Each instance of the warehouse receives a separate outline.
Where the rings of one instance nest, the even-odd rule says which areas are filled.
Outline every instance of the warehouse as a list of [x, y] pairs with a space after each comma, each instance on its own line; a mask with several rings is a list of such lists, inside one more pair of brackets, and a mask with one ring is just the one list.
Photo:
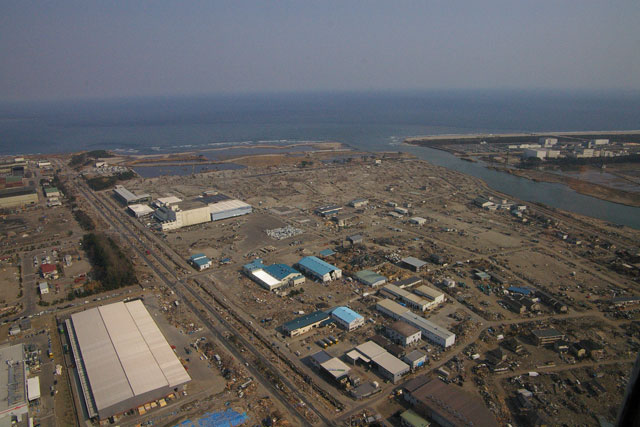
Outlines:
[[212, 263], [211, 259], [209, 259], [206, 255], [202, 253], [192, 255], [189, 259], [189, 261], [197, 270], [201, 271], [203, 270], [211, 267]]
[[127, 207], [127, 209], [134, 217], [138, 218], [153, 214], [155, 212], [152, 208], [147, 205], [141, 204], [132, 204]]
[[318, 369], [322, 371], [334, 380], [339, 382], [349, 374], [351, 368], [339, 359], [330, 355], [325, 351], [323, 350], [310, 356], [311, 363]]
[[445, 297], [443, 293], [433, 288], [429, 287], [424, 284], [413, 291], [417, 294], [423, 296], [431, 301], [436, 305], [444, 302]]
[[321, 326], [331, 318], [328, 313], [321, 311], [317, 311], [295, 319], [286, 323], [282, 326], [283, 331], [291, 337], [299, 336], [309, 331], [314, 328]]
[[379, 345], [372, 341], [368, 341], [361, 344], [347, 354], [347, 356], [354, 364], [359, 360], [365, 363], [372, 363], [378, 368], [378, 372], [385, 378], [395, 383], [400, 379], [402, 375], [406, 374], [411, 369], [408, 365], [389, 353]]
[[364, 323], [364, 317], [347, 307], [338, 307], [331, 311], [331, 317], [335, 320], [337, 324], [348, 331], [351, 331], [363, 325]]
[[400, 288], [412, 287], [422, 282], [422, 278], [415, 276], [414, 276], [394, 282], [392, 284]]
[[166, 197], [158, 198], [157, 200], [153, 202], [153, 206], [157, 208], [161, 207], [162, 206], [166, 206], [166, 207], [177, 204], [183, 201], [179, 198], [175, 196], [168, 196]]
[[438, 379], [433, 379], [423, 375], [407, 382], [403, 387], [405, 400], [409, 402], [417, 412], [429, 418], [441, 426], [462, 426], [489, 427], [498, 427], [495, 419], [491, 412], [486, 408], [480, 397], [464, 391], [459, 387], [445, 383]]
[[342, 211], [342, 207], [339, 206], [334, 204], [330, 204], [332, 205], [327, 205], [321, 206], [315, 209], [315, 213], [318, 215], [325, 217], [330, 216], [337, 214], [341, 209]]
[[415, 343], [419, 342], [421, 338], [421, 331], [415, 327], [401, 320], [399, 320], [386, 327], [386, 335], [395, 343], [404, 346], [408, 346]]
[[8, 188], [0, 191], [0, 209], [22, 207], [37, 204], [39, 199], [35, 187], [28, 187]]
[[383, 295], [390, 296], [393, 298], [399, 299], [403, 302], [408, 306], [421, 311], [424, 311], [430, 307], [435, 304], [394, 285], [389, 284], [383, 287], [380, 292]]
[[409, 365], [412, 370], [414, 370], [424, 365], [426, 361], [426, 354], [421, 351], [416, 349], [405, 355], [402, 360]]
[[400, 319], [403, 314], [410, 311], [409, 309], [389, 299], [384, 299], [376, 303], [376, 309], [384, 314], [397, 320]]
[[247, 276], [266, 289], [271, 291], [279, 288], [285, 285], [297, 286], [305, 282], [305, 278], [300, 272], [285, 264], [275, 264], [267, 266], [259, 259], [257, 259], [243, 266], [243, 270]]
[[213, 203], [208, 205], [210, 212], [210, 220], [215, 221], [250, 214], [252, 211], [252, 206], [239, 200], [226, 200]]
[[406, 257], [401, 260], [401, 264], [405, 267], [415, 272], [419, 272], [427, 263], [426, 262], [421, 260], [414, 257]]
[[24, 348], [22, 344], [16, 345], [3, 345], [0, 349], [0, 425], [11, 425], [11, 417], [15, 416], [19, 419], [28, 414], [28, 408], [26, 384], [26, 374], [24, 360]]
[[60, 197], [61, 195], [60, 191], [55, 187], [45, 187], [43, 190], [44, 193], [47, 198]]
[[159, 208], [155, 211], [154, 216], [159, 223], [162, 230], [164, 231], [177, 229], [188, 226], [209, 222], [211, 221], [211, 216], [209, 206], [202, 206], [193, 202], [188, 202], [180, 205], [172, 205], [171, 207], [163, 206]]
[[137, 300], [125, 303], [120, 302], [99, 307], [73, 314], [66, 324], [81, 391], [90, 418], [104, 419], [163, 397], [173, 392], [175, 388], [180, 388], [191, 379], [141, 301]]
[[445, 348], [451, 346], [455, 343], [455, 334], [442, 327], [441, 327], [426, 319], [411, 312], [407, 312], [400, 316], [403, 320], [420, 330], [422, 334], [422, 339], [425, 339], [441, 346]]
[[366, 285], [372, 287], [377, 287], [383, 285], [387, 281], [386, 277], [369, 270], [362, 270], [355, 274], [357, 280]]
[[117, 200], [126, 205], [136, 204], [147, 203], [151, 201], [151, 196], [148, 194], [144, 194], [136, 195], [124, 187], [120, 185], [116, 185], [113, 191], [115, 196]]
[[326, 282], [338, 279], [342, 277], [342, 271], [338, 268], [314, 256], [308, 256], [301, 259], [298, 263], [298, 268], [304, 273], [323, 282]]

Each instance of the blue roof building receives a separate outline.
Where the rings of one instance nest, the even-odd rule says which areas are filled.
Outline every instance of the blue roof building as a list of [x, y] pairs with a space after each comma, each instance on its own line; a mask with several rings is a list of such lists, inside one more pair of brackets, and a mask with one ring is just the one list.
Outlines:
[[529, 295], [531, 294], [531, 290], [527, 288], [522, 287], [510, 286], [508, 289], [509, 292], [516, 293], [528, 296]]
[[328, 313], [321, 311], [317, 311], [312, 313], [295, 319], [284, 324], [282, 328], [291, 337], [300, 335], [305, 333], [312, 329], [320, 326], [330, 318]]
[[350, 331], [364, 324], [364, 317], [356, 312], [347, 307], [342, 306], [336, 308], [331, 311], [331, 315], [334, 320], [342, 327], [348, 331]]
[[298, 263], [298, 267], [303, 272], [321, 281], [325, 282], [337, 279], [342, 277], [342, 271], [338, 268], [314, 256], [309, 256], [301, 259]]
[[261, 259], [257, 259], [249, 263], [244, 265], [243, 268], [246, 272], [249, 272], [260, 269], [264, 269], [265, 267]]
[[301, 276], [301, 273], [296, 270], [288, 265], [284, 264], [274, 264], [264, 268], [264, 271], [273, 277], [281, 281], [289, 280], [293, 277], [297, 276]]
[[191, 264], [199, 270], [202, 270], [211, 267], [212, 263], [212, 261], [202, 253], [198, 253], [191, 256], [190, 255], [189, 261]]
[[334, 255], [335, 253], [333, 250], [329, 249], [324, 249], [319, 252], [319, 255], [324, 258], [324, 257], [328, 257]]

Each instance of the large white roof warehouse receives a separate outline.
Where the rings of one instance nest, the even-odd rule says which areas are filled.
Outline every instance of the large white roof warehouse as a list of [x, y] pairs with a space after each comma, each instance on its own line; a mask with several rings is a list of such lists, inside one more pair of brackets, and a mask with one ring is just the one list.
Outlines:
[[73, 314], [67, 325], [86, 405], [90, 416], [97, 416], [102, 419], [165, 396], [191, 379], [141, 301], [138, 300], [126, 303], [120, 302]]

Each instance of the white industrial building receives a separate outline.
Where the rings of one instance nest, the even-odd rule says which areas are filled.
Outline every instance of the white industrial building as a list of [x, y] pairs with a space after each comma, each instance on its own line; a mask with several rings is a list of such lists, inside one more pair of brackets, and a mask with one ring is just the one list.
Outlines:
[[398, 320], [386, 327], [386, 335], [395, 343], [404, 346], [408, 346], [418, 342], [421, 338], [421, 331], [417, 328], [401, 320]]
[[116, 185], [113, 191], [116, 198], [121, 202], [126, 205], [137, 204], [150, 201], [152, 197], [148, 194], [143, 194], [137, 195], [133, 193], [121, 185]]
[[383, 348], [372, 341], [367, 341], [346, 354], [347, 358], [354, 363], [359, 360], [365, 363], [371, 363], [376, 366], [379, 373], [384, 377], [395, 383], [405, 374], [410, 371], [410, 366], [389, 353]]
[[239, 200], [232, 200], [225, 197], [227, 196], [219, 196], [225, 200], [218, 200], [211, 197], [200, 197], [189, 202], [177, 203], [166, 203], [162, 205], [155, 211], [154, 216], [158, 221], [163, 231], [178, 229], [184, 227], [248, 214], [252, 212], [252, 207], [248, 204]]
[[125, 303], [120, 302], [99, 307], [73, 314], [66, 322], [67, 329], [75, 364], [83, 399], [90, 417], [104, 419], [163, 397], [174, 392], [174, 388], [180, 388], [191, 379], [141, 301], [137, 300]]
[[390, 296], [395, 299], [399, 299], [408, 306], [421, 311], [424, 311], [436, 304], [409, 292], [395, 285], [390, 284], [385, 286], [380, 290], [381, 294]]
[[154, 210], [150, 207], [148, 205], [140, 204], [132, 204], [127, 207], [127, 210], [134, 216], [138, 218], [141, 217], [153, 214]]
[[544, 137], [540, 137], [538, 141], [540, 145], [544, 146], [545, 147], [551, 147], [557, 144], [558, 143], [558, 139], [556, 138]]
[[15, 417], [22, 421], [22, 416], [28, 414], [28, 406], [26, 385], [27, 381], [24, 360], [24, 348], [22, 344], [16, 345], [4, 345], [0, 347], [0, 425], [11, 425], [11, 417]]
[[410, 310], [391, 300], [386, 299], [377, 303], [376, 308], [379, 311], [397, 320], [402, 320], [420, 330], [422, 338], [447, 348], [455, 343], [455, 334], [418, 315], [414, 314]]
[[455, 344], [455, 334], [442, 327], [441, 327], [426, 319], [411, 312], [407, 312], [401, 315], [401, 319], [420, 330], [422, 334], [422, 338], [428, 340], [445, 348]]
[[438, 290], [425, 285], [422, 285], [413, 290], [417, 294], [423, 296], [433, 302], [434, 305], [436, 305], [444, 302], [445, 298], [444, 293]]
[[410, 223], [422, 226], [423, 225], [426, 223], [426, 219], [421, 217], [411, 217], [409, 221]]
[[525, 149], [523, 152], [523, 157], [526, 158], [534, 158], [545, 159], [547, 156], [547, 151], [543, 149]]
[[347, 307], [340, 306], [336, 308], [331, 312], [331, 316], [334, 321], [340, 326], [348, 331], [351, 331], [363, 325], [364, 325], [364, 317], [356, 312]]

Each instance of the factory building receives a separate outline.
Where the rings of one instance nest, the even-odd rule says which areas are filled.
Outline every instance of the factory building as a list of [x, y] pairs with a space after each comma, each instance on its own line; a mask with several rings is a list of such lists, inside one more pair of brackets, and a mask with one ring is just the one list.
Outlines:
[[406, 347], [418, 342], [421, 338], [421, 331], [415, 327], [401, 320], [399, 320], [386, 327], [386, 335], [395, 343]]
[[305, 282], [305, 278], [300, 272], [285, 264], [274, 264], [267, 267], [259, 258], [249, 263], [242, 268], [246, 275], [267, 290], [274, 290], [286, 285], [296, 286]]
[[47, 199], [48, 198], [60, 197], [61, 195], [60, 191], [55, 187], [46, 187], [43, 190], [44, 193]]
[[547, 147], [551, 147], [557, 144], [558, 142], [558, 138], [540, 137], [538, 141], [541, 146]]
[[0, 209], [17, 208], [34, 205], [38, 203], [39, 199], [35, 187], [32, 186], [28, 187], [7, 188], [0, 191]]
[[424, 311], [436, 304], [409, 292], [395, 285], [390, 284], [383, 287], [380, 292], [382, 295], [389, 296], [392, 298], [400, 300], [408, 306], [417, 310]]
[[338, 307], [331, 311], [331, 316], [336, 322], [340, 326], [347, 331], [351, 331], [363, 325], [364, 323], [364, 317], [356, 312], [347, 307]]
[[374, 272], [369, 270], [362, 270], [355, 274], [357, 280], [366, 285], [372, 287], [377, 287], [382, 285], [386, 282], [387, 278]]
[[384, 299], [377, 302], [376, 307], [377, 310], [390, 317], [397, 320], [400, 319], [403, 314], [410, 311], [409, 309], [389, 299]]
[[192, 255], [189, 259], [189, 261], [197, 270], [201, 271], [205, 269], [210, 268], [212, 265], [212, 261], [206, 255], [202, 253]]
[[429, 418], [441, 426], [461, 426], [494, 427], [498, 426], [493, 415], [485, 406], [483, 402], [479, 397], [464, 391], [459, 387], [445, 383], [438, 379], [433, 379], [424, 375], [408, 381], [403, 387], [404, 391], [404, 399], [411, 404], [414, 410], [420, 414]]
[[338, 279], [342, 277], [342, 270], [314, 256], [308, 256], [302, 258], [297, 265], [302, 272], [320, 281], [325, 282]]
[[125, 205], [139, 204], [143, 203], [147, 203], [151, 201], [151, 197], [148, 193], [137, 195], [133, 193], [121, 185], [116, 185], [113, 191], [116, 199]]
[[401, 260], [401, 262], [402, 266], [411, 270], [415, 272], [419, 272], [427, 263], [426, 262], [421, 260], [414, 257], [406, 257]]
[[392, 284], [401, 288], [411, 287], [416, 285], [422, 282], [422, 278], [415, 276], [414, 276], [394, 282]]
[[455, 334], [443, 328], [424, 318], [413, 313], [405, 307], [389, 299], [385, 299], [376, 303], [376, 309], [384, 314], [397, 320], [401, 320], [413, 326], [421, 331], [421, 338], [425, 339], [447, 348], [455, 343]]
[[414, 370], [424, 365], [427, 358], [425, 353], [420, 350], [416, 349], [405, 355], [402, 360], [410, 366], [411, 370]]
[[414, 290], [415, 293], [422, 296], [431, 301], [433, 305], [436, 305], [444, 302], [445, 298], [444, 294], [440, 291], [425, 285], [421, 285]]
[[285, 333], [291, 337], [299, 336], [313, 329], [321, 326], [331, 319], [328, 313], [321, 311], [317, 311], [295, 319], [284, 324], [282, 328]]
[[365, 363], [371, 363], [376, 367], [381, 376], [395, 383], [401, 379], [401, 377], [410, 371], [410, 366], [405, 363], [388, 352], [383, 348], [372, 341], [366, 341], [345, 355], [354, 363], [358, 361]]
[[127, 211], [135, 217], [138, 218], [146, 216], [151, 215], [155, 212], [154, 211], [153, 209], [147, 205], [143, 204], [131, 204], [133, 205], [128, 205], [127, 210]]
[[23, 416], [28, 414], [28, 407], [26, 383], [27, 383], [25, 366], [24, 361], [24, 348], [22, 344], [16, 345], [4, 345], [0, 347], [0, 425], [12, 425], [11, 418], [14, 417], [21, 421]]
[[343, 208], [339, 206], [334, 204], [329, 204], [331, 205], [327, 205], [321, 206], [315, 209], [315, 213], [318, 215], [325, 217], [332, 216], [336, 214]]
[[226, 200], [211, 204], [209, 204], [210, 214], [210, 220], [215, 221], [240, 216], [248, 214], [252, 212], [252, 206], [239, 200], [233, 200]]
[[158, 208], [162, 206], [168, 207], [179, 203], [183, 200], [179, 198], [174, 196], [168, 196], [166, 197], [159, 198], [155, 201], [154, 201], [152, 205], [156, 208]]
[[99, 307], [76, 313], [66, 320], [66, 325], [82, 396], [90, 418], [104, 419], [142, 405], [170, 394], [191, 380], [189, 376], [141, 301], [137, 300], [125, 303], [120, 302]]
[[336, 381], [341, 382], [350, 372], [351, 368], [338, 358], [332, 356], [323, 350], [310, 356], [311, 364]]
[[411, 312], [408, 312], [401, 315], [401, 319], [419, 329], [422, 334], [422, 338], [439, 345], [445, 348], [455, 344], [455, 334], [442, 327], [441, 327], [426, 319]]

